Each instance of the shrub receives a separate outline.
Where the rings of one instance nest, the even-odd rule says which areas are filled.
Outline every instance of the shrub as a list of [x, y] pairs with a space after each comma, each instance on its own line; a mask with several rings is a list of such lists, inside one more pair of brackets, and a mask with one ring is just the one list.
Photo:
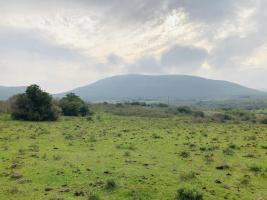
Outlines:
[[249, 170], [256, 173], [260, 173], [262, 171], [262, 167], [259, 166], [255, 164], [254, 164], [248, 168], [250, 169]]
[[165, 108], [169, 107], [168, 104], [163, 103], [159, 103], [155, 105], [157, 106], [155, 107]]
[[141, 102], [135, 101], [128, 104], [135, 106], [133, 105], [138, 106], [146, 106], [148, 105], [144, 102]]
[[178, 189], [177, 192], [175, 199], [178, 200], [203, 200], [203, 194], [191, 186], [189, 185], [185, 186], [183, 186]]
[[223, 152], [225, 155], [234, 155], [234, 152], [232, 148], [231, 148], [228, 147], [224, 149]]
[[90, 114], [88, 106], [80, 97], [75, 95], [74, 93], [69, 93], [71, 94], [68, 94], [59, 101], [59, 106], [61, 107], [63, 115], [68, 116], [85, 116]]
[[190, 107], [186, 106], [181, 106], [177, 108], [177, 112], [183, 114], [192, 114], [192, 111]]
[[262, 124], [267, 124], [267, 118], [263, 119], [261, 121]]
[[186, 151], [182, 151], [182, 153], [181, 151], [179, 155], [183, 158], [188, 158], [190, 155], [190, 153]]
[[52, 100], [52, 96], [45, 92], [41, 90], [39, 86], [37, 85], [32, 85], [27, 88], [25, 93], [14, 96], [10, 99], [11, 109], [11, 114], [13, 119], [23, 120], [34, 121], [56, 121], [59, 116], [59, 110]]
[[95, 194], [89, 194], [87, 199], [90, 200], [100, 200], [99, 196]]
[[190, 172], [187, 172], [180, 174], [180, 179], [183, 181], [187, 181], [197, 178], [197, 173], [193, 171], [188, 171]]
[[214, 115], [213, 118], [215, 121], [224, 122], [231, 120], [232, 120], [232, 116], [228, 114], [222, 113], [218, 113]]
[[105, 189], [110, 191], [115, 189], [117, 186], [116, 182], [113, 180], [107, 180], [105, 185]]
[[194, 117], [200, 118], [204, 118], [205, 116], [204, 112], [200, 111], [194, 111], [193, 113]]

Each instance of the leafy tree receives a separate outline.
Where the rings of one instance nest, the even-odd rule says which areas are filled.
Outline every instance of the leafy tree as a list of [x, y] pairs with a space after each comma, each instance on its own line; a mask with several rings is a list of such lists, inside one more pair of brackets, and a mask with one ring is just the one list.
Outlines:
[[53, 102], [52, 96], [45, 92], [41, 90], [39, 86], [37, 85], [32, 85], [27, 88], [25, 93], [16, 95], [14, 96], [9, 100], [11, 105], [11, 114], [13, 119], [18, 119], [32, 121], [56, 121], [59, 115], [59, 110], [55, 104]]
[[89, 114], [90, 114], [87, 104], [78, 96], [73, 93], [69, 93], [71, 94], [68, 94], [60, 100], [59, 104], [60, 108], [61, 106], [62, 112], [65, 116], [85, 116]]

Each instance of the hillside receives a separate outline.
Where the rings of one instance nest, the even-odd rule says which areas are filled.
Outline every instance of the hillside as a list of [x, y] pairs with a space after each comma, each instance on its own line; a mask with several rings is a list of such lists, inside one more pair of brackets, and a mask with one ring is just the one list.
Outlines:
[[26, 87], [10, 87], [0, 86], [0, 100], [6, 100], [10, 97], [16, 94], [23, 93], [25, 91]]
[[[163, 75], [159, 76], [139, 75], [122, 75], [120, 76], [116, 76], [100, 80], [92, 84], [69, 91], [70, 92], [74, 92], [85, 100], [94, 101], [128, 100], [138, 99], [162, 100], [168, 97], [174, 100], [205, 99], [251, 96], [260, 96], [265, 94], [265, 93], [252, 89], [233, 83], [225, 81], [213, 80], [193, 76], [181, 75]], [[60, 94], [57, 96], [61, 96], [65, 94]]]

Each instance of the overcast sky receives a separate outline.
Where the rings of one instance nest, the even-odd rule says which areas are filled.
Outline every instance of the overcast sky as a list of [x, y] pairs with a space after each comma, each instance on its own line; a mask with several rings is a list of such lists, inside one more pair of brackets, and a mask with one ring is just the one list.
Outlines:
[[108, 76], [131, 73], [146, 74], [185, 74], [196, 75], [209, 78], [228, 80], [254, 88], [267, 89], [267, 0], [261, 0], [106, 0], [0, 0], [0, 85], [9, 85], [13, 86], [37, 83], [50, 92], [60, 92], [90, 83]]

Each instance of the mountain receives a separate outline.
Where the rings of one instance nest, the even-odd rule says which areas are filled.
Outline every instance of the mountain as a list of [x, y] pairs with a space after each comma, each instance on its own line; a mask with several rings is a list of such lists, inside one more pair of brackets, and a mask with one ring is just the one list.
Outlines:
[[17, 94], [25, 92], [26, 88], [27, 87], [10, 87], [0, 86], [0, 100], [6, 100], [10, 97]]
[[[231, 82], [207, 79], [195, 76], [179, 75], [161, 75], [157, 76], [145, 75], [122, 75], [120, 76], [115, 76], [100, 80], [92, 84], [69, 91], [75, 93], [85, 100], [90, 101], [105, 101], [128, 100], [160, 100], [168, 98], [168, 97], [173, 100], [183, 100], [204, 99], [208, 99], [232, 97], [257, 96], [266, 95], [266, 93], [239, 85]], [[56, 95], [60, 97], [67, 93]]]

